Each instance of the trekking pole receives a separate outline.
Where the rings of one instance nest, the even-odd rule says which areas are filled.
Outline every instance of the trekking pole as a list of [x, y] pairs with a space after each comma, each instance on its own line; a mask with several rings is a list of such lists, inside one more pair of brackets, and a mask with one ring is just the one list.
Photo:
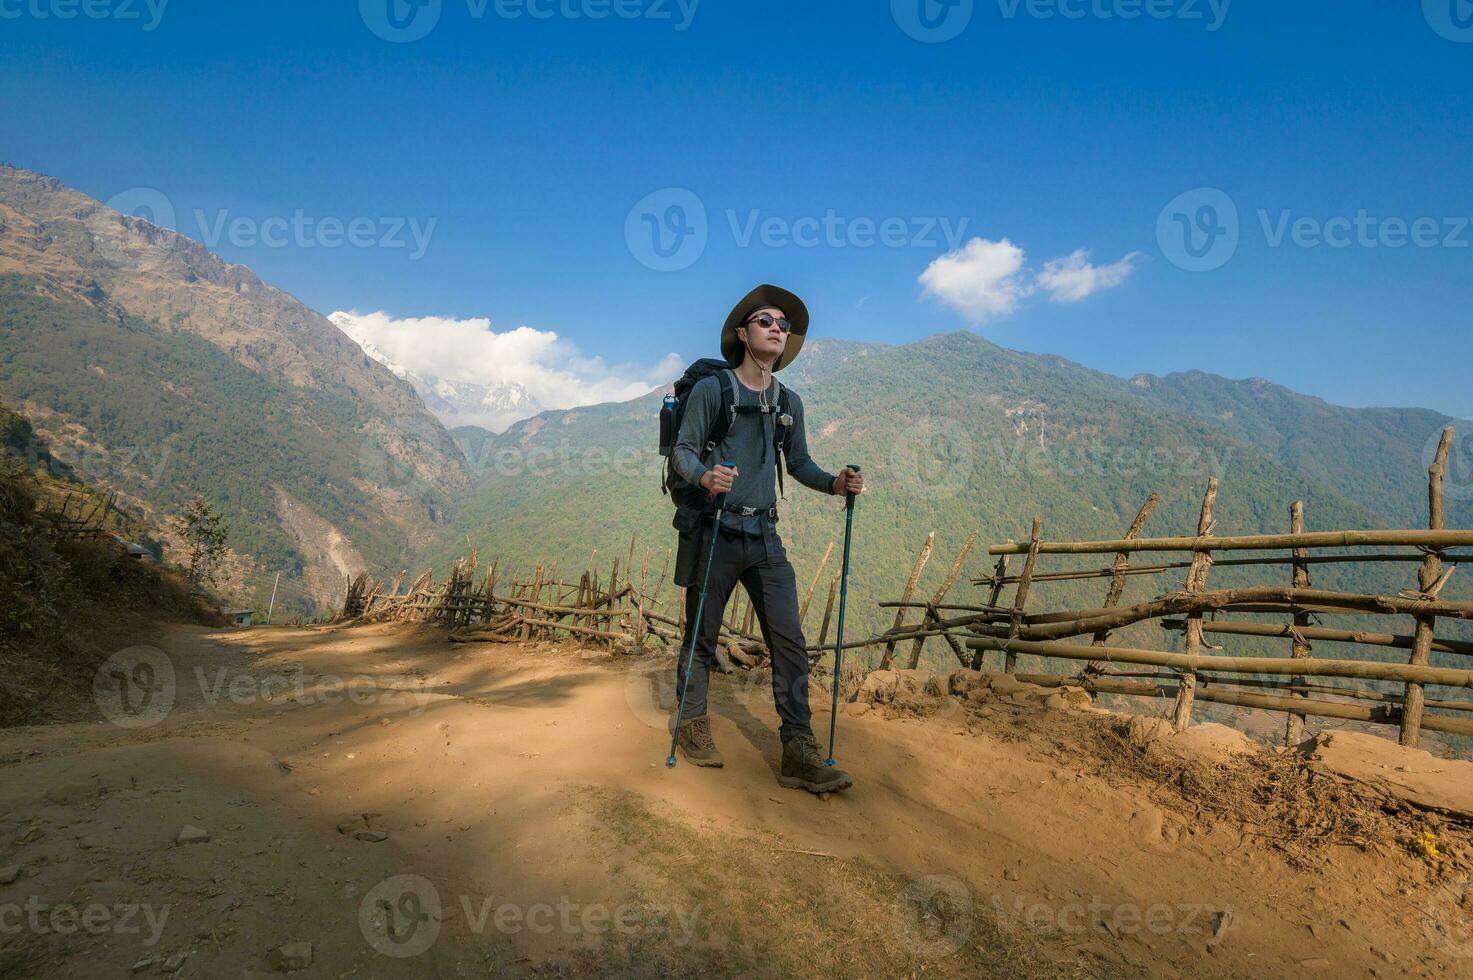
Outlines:
[[[711, 536], [695, 616], [688, 625], [688, 648], [683, 682], [676, 715], [669, 756], [666, 761], [667, 767], [674, 767], [676, 763], [676, 752], [685, 699], [690, 683], [696, 644], [703, 618], [704, 607], [707, 599], [709, 580], [726, 494], [718, 494], [715, 501], [715, 512], [711, 528]], [[722, 466], [735, 467], [736, 463], [732, 461], [723, 461]]]
[[[846, 520], [839, 599], [839, 607], [836, 634], [834, 680], [833, 685], [829, 757], [824, 761], [827, 766], [835, 766], [834, 750], [843, 647], [843, 635], [852, 532], [854, 507], [856, 497], [855, 493], [848, 493], [846, 501]], [[847, 468], [857, 473], [862, 469], [858, 464], [850, 464]]]

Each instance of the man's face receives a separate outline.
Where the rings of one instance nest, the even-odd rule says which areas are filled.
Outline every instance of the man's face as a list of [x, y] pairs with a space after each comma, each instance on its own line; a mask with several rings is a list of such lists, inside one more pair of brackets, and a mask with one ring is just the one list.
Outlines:
[[[739, 329], [739, 335], [744, 332], [746, 342], [756, 357], [763, 361], [779, 357], [785, 348], [788, 335], [779, 325], [778, 321], [786, 319], [786, 313], [777, 307], [767, 306], [753, 311], [748, 316], [744, 326]], [[769, 321], [771, 325], [764, 325], [763, 319]]]

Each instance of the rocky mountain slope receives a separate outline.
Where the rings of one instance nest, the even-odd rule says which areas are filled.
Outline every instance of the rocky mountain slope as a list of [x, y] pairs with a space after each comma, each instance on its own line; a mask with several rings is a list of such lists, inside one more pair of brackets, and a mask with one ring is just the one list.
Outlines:
[[282, 571], [305, 599], [335, 597], [346, 573], [394, 562], [442, 518], [451, 496], [467, 486], [465, 460], [410, 386], [370, 358], [329, 321], [244, 268], [223, 262], [198, 243], [137, 217], [120, 214], [46, 176], [0, 166], [0, 396], [19, 407], [62, 459], [86, 477], [118, 488], [162, 530], [182, 501], [200, 493], [218, 502], [237, 531], [233, 544], [247, 559], [245, 579]]

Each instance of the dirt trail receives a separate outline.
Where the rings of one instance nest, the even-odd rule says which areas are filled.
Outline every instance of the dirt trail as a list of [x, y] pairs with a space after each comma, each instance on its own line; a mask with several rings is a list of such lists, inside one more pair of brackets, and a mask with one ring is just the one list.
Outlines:
[[[1258, 976], [1310, 972], [1380, 976], [1467, 975], [1468, 928], [1411, 855], [1339, 849], [1323, 868], [1301, 872], [1227, 820], [1187, 820], [1146, 800], [1150, 787], [1110, 778], [1070, 741], [1040, 736], [1061, 713], [1003, 711], [988, 719], [840, 717], [839, 760], [857, 776], [855, 790], [824, 800], [776, 786], [777, 728], [768, 690], [735, 677], [714, 680], [713, 725], [727, 768], [666, 767], [665, 713], [656, 704], [670, 659], [618, 660], [572, 647], [452, 646], [439, 631], [378, 627], [220, 632], [178, 626], [156, 638], [175, 680], [124, 671], [170, 705], [146, 726], [124, 728], [109, 721], [0, 731], [0, 881], [18, 866], [17, 879], [0, 887], [0, 977], [257, 976], [292, 970], [302, 977], [745, 974]], [[1440, 918], [1462, 945], [1423, 927]], [[203, 830], [209, 840], [179, 843], [185, 826]]]

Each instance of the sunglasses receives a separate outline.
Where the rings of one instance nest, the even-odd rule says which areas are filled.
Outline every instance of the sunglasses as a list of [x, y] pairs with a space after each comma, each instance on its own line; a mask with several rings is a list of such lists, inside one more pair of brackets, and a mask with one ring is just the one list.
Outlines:
[[757, 315], [746, 321], [747, 326], [755, 322], [765, 328], [769, 328], [776, 325], [782, 333], [787, 334], [791, 332], [792, 326], [790, 322], [787, 318], [775, 318], [768, 314], [765, 313]]

